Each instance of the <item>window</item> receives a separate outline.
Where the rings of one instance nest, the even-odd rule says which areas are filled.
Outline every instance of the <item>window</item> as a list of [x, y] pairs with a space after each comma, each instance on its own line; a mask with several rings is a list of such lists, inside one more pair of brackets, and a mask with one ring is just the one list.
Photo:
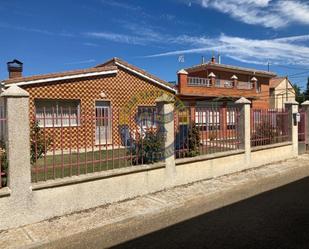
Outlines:
[[220, 115], [219, 111], [213, 110], [197, 110], [195, 114], [195, 121], [196, 125], [200, 127], [202, 131], [203, 130], [219, 130], [220, 128]]
[[36, 119], [41, 127], [55, 127], [72, 126], [76, 126], [80, 124], [80, 100], [35, 100], [35, 111]]
[[145, 106], [141, 107], [138, 107], [138, 122], [140, 126], [144, 128], [148, 128], [155, 127], [156, 125], [155, 119], [156, 117], [156, 107], [150, 106]]
[[235, 129], [236, 121], [236, 112], [233, 110], [229, 110], [226, 112], [227, 118], [227, 129]]

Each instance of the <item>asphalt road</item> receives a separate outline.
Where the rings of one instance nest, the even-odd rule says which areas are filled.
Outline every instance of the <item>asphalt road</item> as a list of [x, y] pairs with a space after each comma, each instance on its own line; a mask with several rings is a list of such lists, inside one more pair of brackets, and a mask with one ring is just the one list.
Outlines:
[[301, 180], [243, 201], [211, 212], [206, 214], [139, 238], [117, 246], [113, 248], [140, 248], [151, 249], [158, 248], [162, 249], [169, 248], [191, 248], [222, 249], [226, 248], [231, 249], [261, 249], [265, 248], [270, 249], [292, 249], [309, 248], [309, 177]]

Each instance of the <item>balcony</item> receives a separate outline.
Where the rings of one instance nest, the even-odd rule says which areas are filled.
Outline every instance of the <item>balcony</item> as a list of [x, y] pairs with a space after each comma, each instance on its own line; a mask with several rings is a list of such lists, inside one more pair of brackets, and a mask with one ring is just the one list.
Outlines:
[[237, 89], [248, 90], [252, 90], [253, 88], [253, 83], [251, 82], [244, 82], [238, 81], [237, 85]]
[[211, 87], [212, 85], [210, 80], [206, 78], [192, 77], [188, 77], [188, 85], [191, 86], [200, 86]]
[[[210, 87], [212, 87], [212, 83], [210, 79], [206, 78], [194, 77], [188, 77], [188, 85], [191, 86]], [[215, 79], [215, 85], [213, 85], [217, 88], [230, 88], [228, 89], [234, 88], [234, 85], [232, 80]], [[252, 82], [248, 82], [238, 81], [237, 82], [236, 88], [242, 90], [251, 90], [255, 87], [254, 86]]]
[[215, 83], [215, 87], [222, 88], [233, 88], [234, 86], [233, 87], [233, 82], [229, 80], [216, 79]]

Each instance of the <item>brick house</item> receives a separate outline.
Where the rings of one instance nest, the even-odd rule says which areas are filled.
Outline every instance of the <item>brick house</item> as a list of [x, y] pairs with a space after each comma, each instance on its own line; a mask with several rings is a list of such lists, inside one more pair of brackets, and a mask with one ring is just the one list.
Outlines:
[[277, 75], [272, 72], [264, 71], [221, 64], [216, 62], [214, 56], [210, 62], [197, 65], [189, 68], [183, 69], [178, 72], [178, 96], [190, 105], [198, 105], [207, 103], [211, 103], [215, 105], [222, 104], [228, 104], [242, 97], [244, 97], [252, 101], [252, 108], [269, 108], [269, 94], [270, 80]]
[[[16, 60], [8, 63], [9, 79], [2, 81], [6, 88], [14, 83], [29, 92], [30, 96], [30, 119], [38, 121], [40, 125], [48, 130], [53, 139], [55, 148], [70, 148], [74, 146], [93, 147], [99, 145], [113, 145], [122, 143], [121, 138], [120, 125], [125, 126], [124, 121], [121, 121], [123, 110], [125, 116], [129, 117], [126, 125], [130, 125], [134, 123], [136, 114], [140, 114], [141, 110], [147, 110], [147, 115], [142, 115], [144, 120], [138, 120], [140, 126], [147, 125], [153, 122], [154, 118], [156, 93], [162, 93], [175, 94], [176, 90], [168, 83], [118, 58], [114, 58], [104, 63], [88, 69], [86, 69], [26, 77], [22, 77], [22, 63]], [[125, 110], [126, 105], [133, 100], [134, 104], [131, 110]], [[137, 96], [143, 96], [151, 91], [149, 96], [142, 98]]]
[[216, 62], [215, 57], [212, 57], [211, 61], [206, 63], [203, 60], [201, 64], [178, 71], [177, 96], [183, 101], [185, 105], [189, 107], [191, 119], [204, 131], [213, 131], [225, 133], [229, 132], [235, 128], [236, 116], [236, 112], [232, 109], [236, 100], [242, 97], [249, 99], [252, 103], [252, 108], [259, 109], [266, 109], [270, 108], [270, 100], [269, 96], [270, 80], [277, 75], [272, 72], [221, 64]]

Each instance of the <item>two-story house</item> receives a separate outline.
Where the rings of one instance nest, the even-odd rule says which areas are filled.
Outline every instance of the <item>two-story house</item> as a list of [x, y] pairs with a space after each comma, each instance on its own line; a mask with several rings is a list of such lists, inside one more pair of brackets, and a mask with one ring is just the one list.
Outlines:
[[183, 69], [178, 72], [178, 97], [184, 101], [189, 106], [213, 106], [230, 105], [234, 103], [234, 101], [242, 97], [249, 99], [252, 103], [252, 107], [258, 109], [264, 109], [270, 107], [269, 93], [270, 79], [276, 76], [276, 74], [272, 72], [221, 64], [216, 62], [214, 56], [209, 63], [202, 63], [198, 65]]
[[234, 136], [235, 129], [238, 118], [237, 111], [235, 108], [235, 101], [242, 97], [250, 99], [252, 108], [257, 109], [270, 109], [270, 98], [269, 94], [270, 84], [270, 80], [277, 75], [272, 72], [221, 64], [216, 62], [213, 56], [211, 61], [206, 63], [202, 62], [201, 64], [178, 71], [177, 97], [187, 106], [190, 111], [190, 119], [203, 131], [201, 135], [207, 137], [211, 135], [203, 135], [203, 133], [215, 133], [215, 136], [228, 133], [230, 136]]

